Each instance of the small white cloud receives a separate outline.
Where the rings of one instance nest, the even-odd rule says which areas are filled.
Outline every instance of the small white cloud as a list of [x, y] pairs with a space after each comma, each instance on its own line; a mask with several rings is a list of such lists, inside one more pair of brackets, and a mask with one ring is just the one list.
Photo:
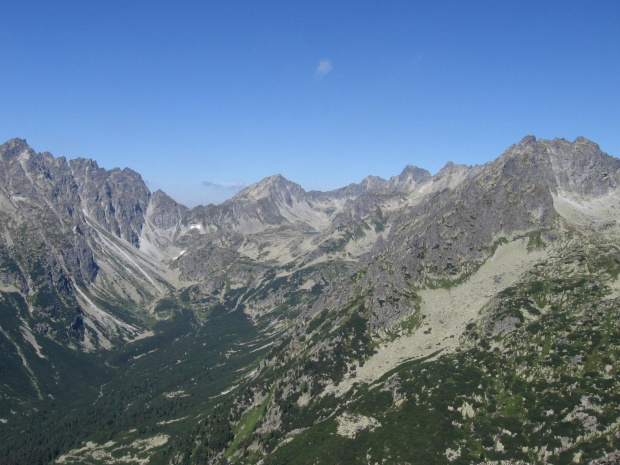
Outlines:
[[227, 189], [239, 190], [245, 187], [245, 183], [241, 181], [235, 182], [236, 183], [225, 182], [221, 182], [207, 181], [209, 180], [201, 182], [203, 183], [201, 184], [205, 187], [228, 188]]
[[333, 67], [329, 59], [323, 59], [319, 61], [319, 62], [315, 72], [317, 78], [321, 78], [325, 76], [331, 72], [333, 68]]

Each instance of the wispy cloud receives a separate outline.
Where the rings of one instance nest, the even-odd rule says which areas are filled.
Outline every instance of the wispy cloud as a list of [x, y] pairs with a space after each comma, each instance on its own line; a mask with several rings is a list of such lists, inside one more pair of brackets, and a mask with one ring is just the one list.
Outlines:
[[245, 183], [243, 181], [239, 181], [234, 183], [226, 182], [207, 181], [202, 182], [203, 187], [208, 187], [223, 188], [235, 190], [239, 190], [245, 187]]
[[330, 60], [326, 58], [321, 60], [320, 60], [316, 69], [315, 74], [318, 79], [322, 78], [328, 74], [332, 71], [333, 67]]

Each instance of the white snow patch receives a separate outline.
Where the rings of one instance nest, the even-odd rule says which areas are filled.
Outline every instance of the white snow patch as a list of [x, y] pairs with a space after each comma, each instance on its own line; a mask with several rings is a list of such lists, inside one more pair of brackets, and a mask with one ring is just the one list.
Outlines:
[[462, 406], [457, 409], [462, 415], [464, 420], [475, 417], [476, 414], [475, 410], [472, 405], [465, 401]]
[[258, 369], [254, 369], [254, 370], [250, 372], [246, 375], [243, 377], [246, 379], [251, 379], [255, 377], [258, 371]]
[[219, 394], [221, 395], [225, 395], [231, 392], [238, 387], [238, 385], [234, 385], [234, 386], [227, 390], [222, 392], [222, 393]]

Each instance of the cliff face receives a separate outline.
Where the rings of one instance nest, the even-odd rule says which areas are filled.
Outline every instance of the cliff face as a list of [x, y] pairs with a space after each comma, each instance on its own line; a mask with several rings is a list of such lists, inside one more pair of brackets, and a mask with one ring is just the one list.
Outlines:
[[[119, 320], [113, 313], [122, 313], [131, 302], [135, 305], [142, 303], [145, 297], [160, 294], [157, 274], [138, 263], [142, 258], [131, 257], [136, 254], [145, 220], [143, 212], [147, 209], [151, 195], [139, 175], [131, 170], [103, 170], [92, 160], [79, 159], [68, 162], [63, 158], [55, 158], [48, 153], [35, 153], [23, 140], [14, 139], [0, 146], [0, 211], [1, 221], [0, 252], [2, 256], [0, 278], [5, 291], [17, 291], [27, 303], [28, 313], [21, 316], [30, 331], [69, 346], [87, 350], [111, 346], [113, 342], [138, 334], [139, 330], [131, 324]], [[131, 268], [145, 270], [141, 278], [146, 284], [135, 282]], [[112, 307], [105, 311], [93, 301], [98, 296]]]
[[95, 161], [81, 158], [69, 161], [69, 167], [75, 183], [80, 201], [80, 206], [87, 216], [95, 221], [110, 232], [135, 246], [139, 245], [139, 238], [144, 222], [144, 217], [149, 201], [150, 193], [139, 174], [127, 168], [122, 170], [115, 168], [109, 171], [99, 167]]
[[[75, 231], [83, 229], [84, 224], [81, 218], [80, 206], [76, 183], [65, 160], [61, 158], [57, 159], [48, 154], [37, 154], [21, 140], [14, 139], [0, 147], [0, 159], [3, 165], [0, 175], [0, 192], [2, 196], [2, 214], [6, 217], [2, 224], [7, 245], [15, 240], [22, 241], [28, 237], [32, 237], [51, 252], [45, 256], [50, 263], [61, 261], [66, 267], [69, 274], [87, 282], [94, 280], [97, 270], [92, 253], [83, 236]], [[61, 248], [54, 242], [54, 238], [61, 238], [70, 242], [70, 246]], [[19, 249], [13, 258], [19, 260], [28, 254]], [[60, 272], [59, 267], [50, 278], [57, 279]], [[10, 233], [13, 228], [17, 228], [14, 233]]]

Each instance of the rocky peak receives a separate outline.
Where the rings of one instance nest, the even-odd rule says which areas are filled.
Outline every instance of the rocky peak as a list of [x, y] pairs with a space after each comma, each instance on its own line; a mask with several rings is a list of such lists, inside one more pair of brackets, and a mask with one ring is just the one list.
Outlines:
[[430, 173], [426, 170], [418, 167], [414, 165], [408, 164], [403, 170], [399, 176], [401, 178], [406, 177], [411, 178], [417, 182], [423, 182], [427, 181], [431, 177]]
[[386, 180], [383, 179], [377, 176], [370, 175], [362, 180], [361, 184], [366, 191], [371, 191], [381, 189], [386, 186]]
[[280, 173], [272, 176], [265, 178], [257, 183], [251, 185], [241, 191], [230, 200], [233, 201], [258, 201], [265, 198], [270, 199], [284, 199], [289, 205], [293, 198], [299, 200], [305, 197], [306, 193], [300, 185], [285, 179]]
[[620, 185], [620, 160], [610, 156], [603, 152], [597, 144], [583, 137], [578, 137], [571, 143], [563, 139], [556, 139], [552, 141], [540, 141], [543, 145], [545, 154], [549, 158], [553, 171], [557, 188], [564, 193], [591, 196], [599, 196], [607, 194], [609, 190]]
[[87, 215], [103, 226], [110, 232], [126, 240], [137, 247], [139, 243], [139, 238], [144, 220], [144, 214], [149, 202], [150, 192], [139, 174], [129, 168], [108, 170], [99, 167], [95, 161], [88, 159], [78, 158], [68, 162], [77, 184], [81, 202], [81, 207]]
[[359, 183], [352, 183], [344, 187], [325, 192], [312, 191], [311, 194], [316, 198], [324, 197], [336, 199], [350, 199], [358, 197], [368, 192], [384, 189], [388, 186], [388, 181], [385, 180], [377, 176], [370, 175], [365, 178]]
[[592, 141], [582, 136], [578, 136], [573, 143], [574, 145], [579, 146], [585, 146], [594, 150], [600, 150], [600, 149], [599, 145]]
[[444, 167], [434, 176], [432, 177], [433, 187], [434, 190], [449, 189], [453, 189], [463, 182], [464, 180], [476, 170], [469, 166], [461, 164], [455, 164], [449, 160]]
[[436, 178], [439, 178], [456, 174], [462, 173], [468, 171], [470, 167], [466, 165], [462, 164], [456, 164], [450, 161], [448, 161], [440, 171], [436, 174]]
[[523, 146], [532, 144], [537, 142], [537, 140], [536, 136], [532, 135], [527, 135], [517, 144], [515, 145], [521, 145]]
[[620, 184], [620, 161], [604, 153], [597, 144], [583, 137], [577, 137], [574, 142], [558, 138], [551, 140], [542, 139], [536, 140], [535, 136], [528, 136], [518, 143], [510, 147], [494, 163], [501, 165], [504, 172], [512, 177], [519, 183], [537, 184], [543, 186], [554, 194], [560, 192], [564, 195], [598, 196], [606, 194], [612, 188]]
[[8, 141], [0, 146], [0, 158], [7, 160], [14, 158], [20, 155], [25, 152], [34, 152], [28, 145], [25, 139], [13, 138]]
[[400, 190], [411, 190], [420, 185], [428, 181], [432, 178], [431, 174], [426, 170], [410, 164], [403, 169], [400, 175], [391, 178], [388, 183], [388, 188]]
[[183, 218], [188, 210], [188, 208], [176, 202], [164, 192], [160, 190], [158, 190], [152, 194], [149, 201], [149, 206], [147, 210], [147, 218], [158, 228], [165, 229], [169, 229], [176, 226]]

